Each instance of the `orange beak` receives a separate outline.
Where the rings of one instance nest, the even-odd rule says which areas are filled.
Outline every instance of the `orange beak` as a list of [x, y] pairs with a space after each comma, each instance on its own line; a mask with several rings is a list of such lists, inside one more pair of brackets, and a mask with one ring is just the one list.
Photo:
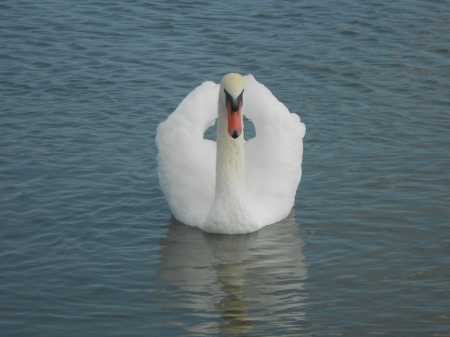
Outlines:
[[228, 132], [231, 137], [235, 139], [239, 137], [242, 132], [242, 126], [241, 115], [240, 111], [235, 111], [237, 112], [228, 112]]
[[227, 94], [226, 97], [226, 105], [228, 117], [228, 132], [230, 136], [234, 139], [238, 138], [241, 134], [243, 129], [242, 124], [241, 109], [242, 111], [242, 92], [241, 95], [236, 99], [231, 98], [231, 96]]

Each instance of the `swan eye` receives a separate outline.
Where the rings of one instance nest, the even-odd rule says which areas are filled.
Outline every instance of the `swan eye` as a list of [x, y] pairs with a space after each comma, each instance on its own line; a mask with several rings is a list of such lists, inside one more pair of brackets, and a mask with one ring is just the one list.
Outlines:
[[244, 89], [238, 97], [238, 106], [241, 107], [243, 102], [243, 95]]
[[232, 96], [227, 92], [228, 91], [224, 89], [225, 97], [226, 101], [232, 101]]

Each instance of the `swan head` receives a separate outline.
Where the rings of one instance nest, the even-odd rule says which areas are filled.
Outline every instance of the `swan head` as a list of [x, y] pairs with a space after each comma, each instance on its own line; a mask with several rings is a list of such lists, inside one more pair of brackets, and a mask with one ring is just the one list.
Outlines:
[[234, 139], [238, 138], [242, 134], [243, 128], [242, 105], [243, 107], [243, 94], [245, 86], [245, 81], [243, 76], [237, 73], [229, 73], [223, 77], [222, 84], [224, 99], [225, 110], [227, 114], [228, 130], [228, 134]]

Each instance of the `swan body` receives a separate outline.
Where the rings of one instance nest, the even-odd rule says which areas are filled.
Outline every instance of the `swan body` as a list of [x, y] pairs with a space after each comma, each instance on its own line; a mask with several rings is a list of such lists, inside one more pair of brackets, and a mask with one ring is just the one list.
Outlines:
[[[248, 233], [286, 218], [294, 205], [296, 191], [301, 178], [301, 166], [303, 154], [303, 140], [305, 128], [298, 115], [289, 112], [285, 105], [278, 101], [266, 87], [261, 84], [251, 75], [226, 74], [221, 84], [205, 82], [196, 88], [182, 101], [174, 112], [158, 127], [156, 141], [158, 148], [158, 172], [161, 187], [174, 217], [181, 222], [209, 232], [229, 234]], [[244, 139], [243, 114], [255, 124], [256, 136], [248, 141]], [[217, 141], [205, 139], [204, 132], [217, 121]]]

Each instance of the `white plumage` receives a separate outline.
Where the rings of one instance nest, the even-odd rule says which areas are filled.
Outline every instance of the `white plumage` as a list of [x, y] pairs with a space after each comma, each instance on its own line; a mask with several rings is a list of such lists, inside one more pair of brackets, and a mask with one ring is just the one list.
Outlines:
[[[255, 124], [256, 136], [246, 142], [243, 135], [234, 140], [219, 128], [217, 134], [219, 144], [223, 143], [233, 160], [239, 161], [239, 156], [243, 158], [241, 179], [234, 180], [234, 174], [226, 175], [223, 181], [216, 180], [216, 162], [224, 162], [216, 157], [217, 142], [204, 138], [204, 133], [219, 116], [218, 128], [225, 110], [223, 86], [212, 82], [205, 82], [193, 90], [180, 104], [177, 108], [158, 128], [156, 140], [159, 152], [159, 165], [158, 169], [160, 184], [174, 217], [183, 223], [211, 232], [231, 234], [252, 232], [288, 216], [294, 204], [296, 191], [300, 181], [305, 127], [298, 115], [289, 112], [285, 105], [278, 101], [266, 87], [255, 80], [252, 75], [244, 76], [243, 114]], [[216, 185], [231, 186], [232, 192], [216, 192]], [[217, 171], [226, 171], [227, 167], [217, 167]]]

